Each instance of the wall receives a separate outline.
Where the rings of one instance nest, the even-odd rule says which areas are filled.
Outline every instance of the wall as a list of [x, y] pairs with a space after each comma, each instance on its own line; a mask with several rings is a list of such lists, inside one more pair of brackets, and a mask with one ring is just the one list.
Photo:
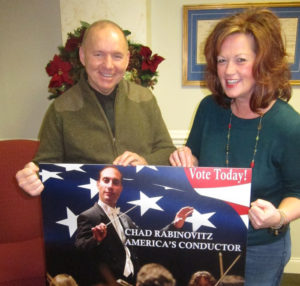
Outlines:
[[47, 88], [49, 79], [45, 72], [45, 67], [56, 51], [56, 47], [61, 43], [61, 33], [59, 0], [50, 1], [30, 0], [26, 1], [20, 0], [0, 0], [0, 35], [1, 39], [0, 54], [0, 79], [1, 93], [0, 116], [0, 139], [19, 138], [36, 138], [38, 133], [42, 118], [49, 103]]
[[298, 220], [291, 223], [291, 230], [292, 250], [292, 254], [291, 258], [289, 262], [285, 268], [285, 272], [288, 273], [296, 273], [300, 274], [300, 246], [299, 242], [300, 232], [300, 219], [298, 219]]
[[129, 0], [125, 1], [121, 0], [89, 0], [85, 1], [79, 0], [64, 0], [60, 1], [61, 13], [62, 30], [63, 42], [65, 42], [68, 32], [72, 31], [80, 25], [80, 21], [84, 21], [90, 23], [100, 19], [108, 19], [114, 21], [119, 24], [122, 28], [133, 32], [132, 35], [131, 40], [144, 43], [147, 41], [147, 1], [143, 0]]

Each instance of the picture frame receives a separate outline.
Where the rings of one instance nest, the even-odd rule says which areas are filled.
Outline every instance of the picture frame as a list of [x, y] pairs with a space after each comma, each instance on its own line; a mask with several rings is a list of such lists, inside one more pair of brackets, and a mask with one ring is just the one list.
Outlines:
[[225, 17], [251, 7], [266, 7], [275, 13], [280, 19], [286, 43], [286, 47], [291, 71], [291, 78], [290, 83], [293, 85], [300, 85], [300, 28], [298, 28], [300, 24], [300, 2], [288, 3], [281, 2], [279, 3], [263, 3], [210, 5], [183, 5], [183, 42], [182, 65], [182, 86], [205, 86], [205, 59], [203, 50], [206, 38], [218, 20]]

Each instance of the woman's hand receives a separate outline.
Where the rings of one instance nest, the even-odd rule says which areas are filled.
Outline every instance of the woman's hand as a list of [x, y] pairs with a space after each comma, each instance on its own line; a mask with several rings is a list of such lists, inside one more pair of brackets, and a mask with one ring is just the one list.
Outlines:
[[255, 229], [267, 228], [272, 227], [276, 227], [281, 224], [282, 216], [280, 212], [273, 204], [268, 201], [260, 199], [257, 200], [251, 203], [251, 207], [249, 211], [249, 218], [252, 225]]
[[277, 228], [294, 220], [300, 218], [300, 199], [293, 197], [285, 197], [281, 202], [277, 208], [269, 202], [261, 199], [259, 199], [251, 203], [251, 207], [249, 211], [249, 218], [251, 223], [255, 229], [266, 228], [272, 227]]
[[183, 147], [180, 147], [176, 150], [170, 155], [169, 160], [172, 166], [189, 167], [194, 167], [198, 165], [198, 161], [197, 159], [192, 153], [190, 148], [186, 146], [181, 146]]

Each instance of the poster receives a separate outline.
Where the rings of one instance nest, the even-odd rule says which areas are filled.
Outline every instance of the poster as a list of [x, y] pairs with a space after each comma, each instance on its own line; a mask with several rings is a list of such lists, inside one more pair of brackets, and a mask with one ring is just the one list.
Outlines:
[[[227, 275], [233, 275], [244, 276], [246, 243], [247, 239], [248, 213], [250, 202], [251, 176], [251, 169], [221, 168], [214, 167], [208, 168], [192, 168], [157, 166], [132, 166], [126, 167], [116, 166], [122, 175], [122, 191], [117, 203], [121, 213], [125, 213], [139, 227], [135, 229], [125, 229], [126, 235], [125, 246], [137, 250], [140, 266], [152, 262], [163, 264], [173, 274], [179, 286], [187, 285], [190, 278], [196, 271], [207, 271], [218, 281]], [[43, 220], [47, 271], [52, 277], [60, 273], [67, 273], [73, 276], [81, 285], [89, 284], [83, 270], [87, 266], [75, 245], [78, 232], [77, 219], [80, 214], [93, 206], [99, 199], [99, 191], [97, 183], [100, 171], [107, 166], [92, 164], [40, 164], [40, 177], [45, 186], [42, 196]], [[187, 206], [192, 207], [193, 211], [191, 215], [187, 217], [182, 228], [176, 229], [171, 227], [177, 214], [180, 209]]]

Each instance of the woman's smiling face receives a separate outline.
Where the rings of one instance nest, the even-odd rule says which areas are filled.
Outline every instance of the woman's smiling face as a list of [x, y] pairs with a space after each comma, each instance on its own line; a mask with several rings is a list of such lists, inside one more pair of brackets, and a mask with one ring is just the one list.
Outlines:
[[230, 98], [235, 99], [242, 98], [247, 99], [249, 102], [256, 83], [253, 74], [253, 67], [256, 55], [254, 49], [255, 44], [252, 36], [247, 34], [237, 33], [227, 37], [222, 44], [217, 60], [217, 66], [218, 76], [225, 94]]

